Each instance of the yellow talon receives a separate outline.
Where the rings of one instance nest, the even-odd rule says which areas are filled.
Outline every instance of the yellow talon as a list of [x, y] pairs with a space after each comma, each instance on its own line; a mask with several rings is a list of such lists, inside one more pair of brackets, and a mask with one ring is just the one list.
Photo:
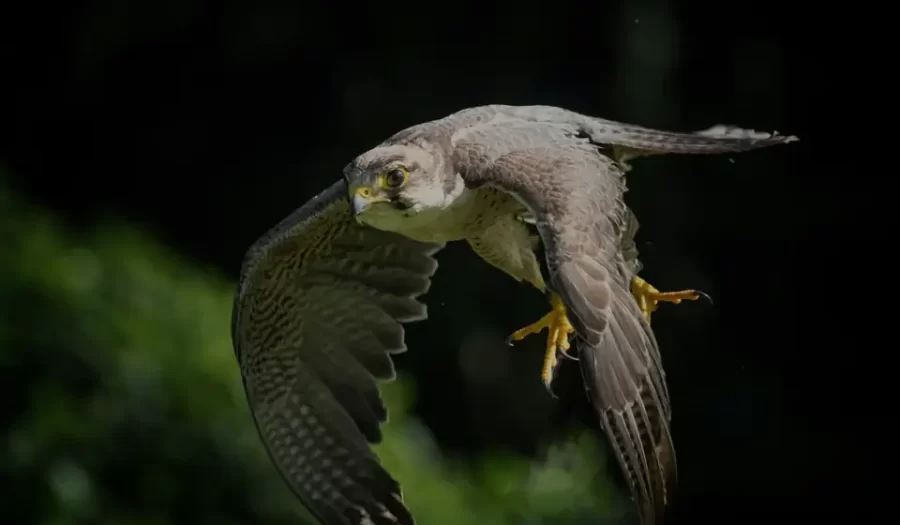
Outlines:
[[710, 298], [703, 292], [696, 290], [686, 290], [671, 292], [661, 292], [641, 278], [636, 276], [633, 280], [631, 286], [631, 291], [638, 303], [641, 310], [647, 318], [649, 324], [652, 312], [656, 311], [660, 302], [667, 302], [678, 304], [683, 300], [697, 300], [701, 295], [708, 299]]
[[559, 295], [553, 294], [551, 298], [551, 304], [552, 310], [538, 321], [516, 331], [508, 339], [509, 343], [523, 339], [529, 335], [539, 333], [545, 328], [549, 329], [544, 360], [542, 368], [541, 379], [549, 391], [553, 373], [558, 362], [557, 357], [557, 350], [567, 357], [571, 357], [567, 352], [570, 347], [568, 336], [575, 331], [567, 316], [566, 308]]

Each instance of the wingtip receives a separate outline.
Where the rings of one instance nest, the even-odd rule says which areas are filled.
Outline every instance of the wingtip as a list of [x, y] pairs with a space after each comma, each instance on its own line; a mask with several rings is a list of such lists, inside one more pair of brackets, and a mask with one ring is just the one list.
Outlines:
[[776, 131], [759, 131], [729, 124], [717, 124], [703, 130], [697, 131], [696, 134], [711, 137], [724, 138], [745, 139], [762, 140], [777, 139], [783, 142], [792, 142], [800, 140], [796, 135], [782, 135]]
[[695, 132], [695, 134], [712, 138], [723, 138], [743, 140], [766, 141], [781, 143], [787, 143], [799, 141], [799, 137], [795, 135], [781, 135], [778, 131], [768, 132], [759, 131], [752, 129], [742, 128], [738, 126], [722, 124], [718, 124], [706, 129]]

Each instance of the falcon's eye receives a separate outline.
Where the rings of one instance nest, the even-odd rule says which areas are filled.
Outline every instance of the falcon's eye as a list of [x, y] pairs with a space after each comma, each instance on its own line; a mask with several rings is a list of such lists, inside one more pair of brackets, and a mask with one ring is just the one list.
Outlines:
[[400, 187], [407, 181], [409, 174], [407, 170], [403, 167], [396, 167], [386, 172], [381, 179], [382, 186], [389, 188], [395, 189]]

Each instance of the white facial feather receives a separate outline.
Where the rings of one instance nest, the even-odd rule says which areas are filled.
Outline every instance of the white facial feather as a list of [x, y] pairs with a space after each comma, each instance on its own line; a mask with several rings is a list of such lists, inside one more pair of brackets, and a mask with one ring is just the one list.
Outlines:
[[444, 233], [458, 229], [454, 223], [467, 215], [458, 213], [472, 198], [472, 192], [467, 189], [460, 175], [455, 173], [452, 186], [448, 186], [443, 179], [444, 160], [439, 154], [419, 145], [389, 145], [378, 147], [360, 156], [357, 161], [359, 165], [367, 167], [366, 175], [370, 177], [392, 163], [402, 164], [410, 169], [409, 180], [400, 192], [401, 199], [412, 206], [407, 209], [400, 209], [389, 203], [375, 203], [358, 218], [362, 223], [380, 229], [404, 234], [414, 238], [436, 240]]

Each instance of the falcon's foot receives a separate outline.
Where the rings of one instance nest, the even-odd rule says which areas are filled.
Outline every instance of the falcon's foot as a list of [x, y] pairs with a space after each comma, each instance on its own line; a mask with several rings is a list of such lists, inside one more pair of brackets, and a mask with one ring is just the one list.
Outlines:
[[575, 331], [567, 316], [566, 308], [558, 294], [553, 294], [551, 298], [552, 311], [538, 321], [516, 331], [507, 338], [508, 344], [523, 339], [529, 335], [539, 333], [545, 328], [549, 329], [543, 367], [542, 368], [541, 379], [552, 396], [551, 384], [554, 370], [558, 362], [556, 352], [560, 352], [563, 356], [575, 359], [566, 352], [571, 347], [567, 336]]
[[701, 296], [711, 301], [711, 298], [706, 294], [698, 290], [686, 290], [671, 292], [661, 292], [641, 278], [636, 276], [631, 283], [631, 292], [637, 300], [641, 310], [647, 318], [649, 324], [652, 312], [656, 311], [660, 302], [667, 302], [678, 304], [683, 300], [696, 300]]

